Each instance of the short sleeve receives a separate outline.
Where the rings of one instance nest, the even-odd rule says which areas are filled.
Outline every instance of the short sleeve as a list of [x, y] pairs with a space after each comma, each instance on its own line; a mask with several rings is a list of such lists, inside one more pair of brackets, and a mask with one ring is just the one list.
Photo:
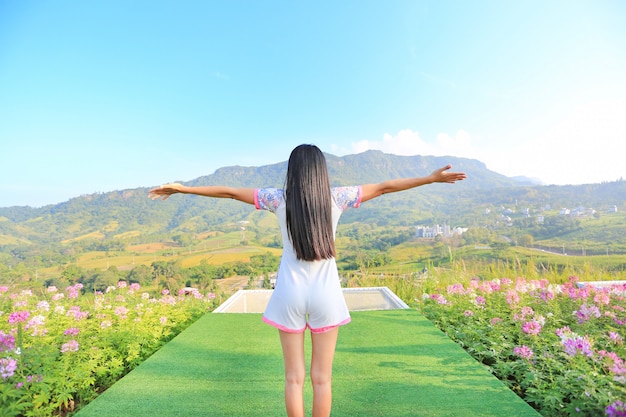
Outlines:
[[338, 206], [343, 210], [350, 208], [358, 208], [360, 205], [362, 197], [362, 191], [360, 186], [350, 186], [346, 187], [336, 187], [331, 189], [332, 194]]
[[274, 188], [261, 188], [259, 189], [255, 189], [254, 196], [254, 201], [256, 209], [261, 210], [267, 210], [273, 213], [279, 207], [283, 200], [283, 190]]

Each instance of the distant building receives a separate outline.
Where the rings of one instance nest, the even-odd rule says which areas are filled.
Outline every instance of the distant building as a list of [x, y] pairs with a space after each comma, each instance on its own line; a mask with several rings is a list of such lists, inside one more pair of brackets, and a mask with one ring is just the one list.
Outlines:
[[448, 225], [445, 224], [441, 225], [438, 224], [433, 226], [425, 226], [421, 225], [416, 227], [416, 237], [421, 238], [434, 238], [437, 236], [447, 237], [451, 237], [457, 235], [461, 235], [469, 229], [465, 228], [458, 227], [452, 228]]

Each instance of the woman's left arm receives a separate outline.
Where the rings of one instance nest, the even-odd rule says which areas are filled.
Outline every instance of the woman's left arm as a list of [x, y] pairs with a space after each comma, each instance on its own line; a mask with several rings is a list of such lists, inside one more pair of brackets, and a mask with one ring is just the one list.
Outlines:
[[361, 201], [364, 202], [380, 196], [384, 194], [392, 193], [406, 190], [425, 185], [435, 183], [453, 183], [466, 179], [466, 174], [462, 172], [450, 172], [451, 165], [447, 165], [434, 171], [429, 175], [425, 177], [420, 177], [396, 179], [389, 180], [378, 184], [365, 184], [361, 186], [362, 190], [362, 197]]

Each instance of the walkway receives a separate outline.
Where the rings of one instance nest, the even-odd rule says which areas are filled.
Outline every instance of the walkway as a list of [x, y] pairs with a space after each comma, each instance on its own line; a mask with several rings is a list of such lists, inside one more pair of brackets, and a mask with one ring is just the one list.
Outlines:
[[[353, 322], [341, 329], [335, 362], [333, 416], [438, 417], [538, 417], [537, 413], [423, 317], [414, 310], [352, 312]], [[278, 337], [274, 329], [262, 323], [260, 314], [207, 314], [78, 413], [76, 417], [168, 417], [223, 416], [244, 417], [283, 416], [282, 359]], [[311, 389], [307, 384], [305, 401], [310, 408]]]

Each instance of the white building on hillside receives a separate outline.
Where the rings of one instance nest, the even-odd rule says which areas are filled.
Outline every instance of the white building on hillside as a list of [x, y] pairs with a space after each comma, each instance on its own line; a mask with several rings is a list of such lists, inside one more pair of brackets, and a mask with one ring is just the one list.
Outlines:
[[416, 227], [416, 237], [421, 238], [434, 238], [437, 236], [447, 237], [451, 237], [457, 235], [461, 235], [468, 230], [465, 228], [458, 227], [452, 228], [448, 225], [445, 224], [441, 225], [438, 224], [433, 226], [425, 226], [421, 225]]

